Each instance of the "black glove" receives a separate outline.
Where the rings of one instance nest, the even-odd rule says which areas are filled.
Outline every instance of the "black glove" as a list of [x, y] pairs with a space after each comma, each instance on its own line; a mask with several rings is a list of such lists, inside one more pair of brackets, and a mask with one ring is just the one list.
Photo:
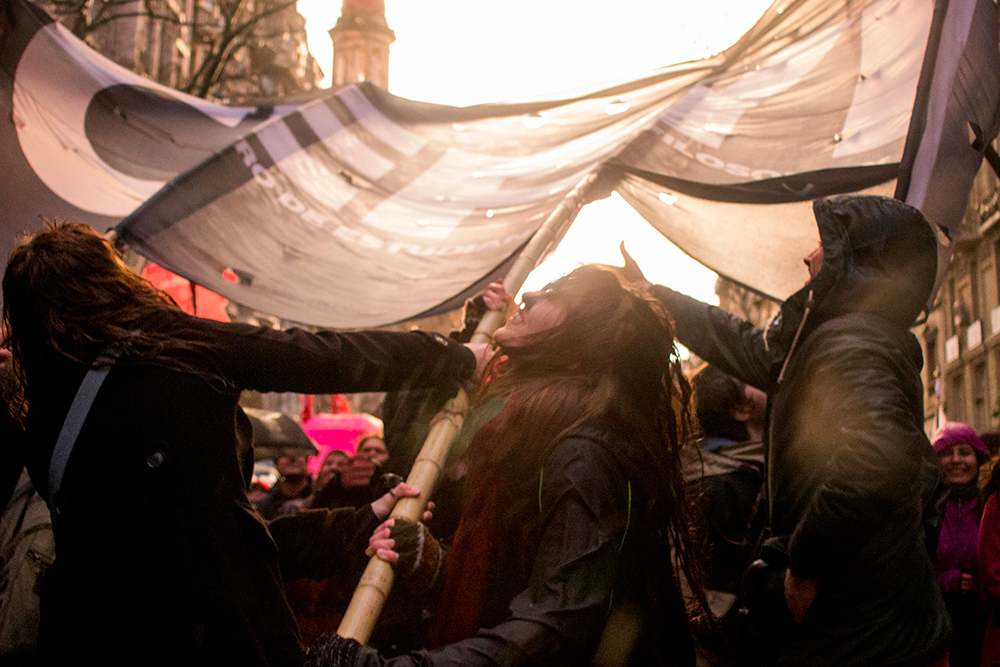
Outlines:
[[390, 530], [390, 537], [395, 543], [394, 550], [400, 555], [394, 569], [401, 582], [414, 594], [423, 594], [433, 587], [442, 571], [443, 553], [441, 546], [424, 525], [397, 518]]
[[315, 644], [308, 649], [304, 667], [379, 667], [384, 664], [384, 660], [375, 649], [361, 644], [357, 640], [345, 638], [335, 634], [327, 634], [320, 637]]

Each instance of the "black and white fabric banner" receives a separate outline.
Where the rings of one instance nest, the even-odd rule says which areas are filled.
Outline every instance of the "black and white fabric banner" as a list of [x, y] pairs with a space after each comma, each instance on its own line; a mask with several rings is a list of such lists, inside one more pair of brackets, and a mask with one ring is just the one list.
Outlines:
[[[892, 195], [906, 153], [903, 179], [923, 193], [919, 204], [934, 222], [956, 229], [985, 141], [996, 135], [1000, 78], [996, 9], [991, 0], [780, 1], [733, 47], [710, 59], [666, 67], [643, 78], [551, 100], [457, 108], [408, 101], [368, 84], [348, 85], [306, 104], [224, 108], [142, 80], [92, 52], [24, 0], [3, 0], [0, 85], [14, 123], [0, 129], [5, 217], [2, 242], [8, 246], [17, 230], [39, 228], [39, 215], [74, 217], [100, 229], [116, 225], [123, 240], [153, 261], [244, 305], [293, 321], [342, 328], [376, 326], [451, 309], [503, 271], [538, 226], [576, 184], [595, 169], [603, 169], [602, 195], [614, 188], [658, 230], [711, 269], [764, 293], [783, 299], [802, 283], [800, 258], [817, 239], [808, 204], [815, 197], [867, 189]], [[970, 122], [977, 128], [979, 143], [968, 141]], [[950, 190], [938, 194], [937, 180], [944, 177]], [[946, 157], [951, 167], [935, 170], [933, 164]]]

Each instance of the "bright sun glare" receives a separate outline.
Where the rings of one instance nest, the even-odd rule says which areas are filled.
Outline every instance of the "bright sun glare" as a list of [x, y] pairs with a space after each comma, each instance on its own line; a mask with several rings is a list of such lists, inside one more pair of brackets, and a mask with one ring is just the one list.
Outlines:
[[[394, 94], [411, 99], [457, 106], [540, 97], [638, 75], [661, 66], [702, 58], [728, 47], [760, 17], [770, 0], [700, 0], [694, 2], [639, 0], [617, 0], [613, 3], [593, 0], [506, 0], [502, 3], [471, 2], [467, 0], [386, 0], [386, 20], [397, 37], [390, 50], [389, 89]], [[590, 204], [583, 209], [557, 250], [530, 275], [524, 289], [535, 289], [585, 262], [621, 263], [618, 246], [622, 239], [651, 281], [668, 285], [709, 303], [718, 303], [714, 290], [715, 274], [677, 249], [617, 196]], [[306, 19], [310, 50], [326, 73], [332, 68], [332, 46], [327, 32], [337, 22], [341, 3], [336, 0], [298, 0], [298, 9]]]

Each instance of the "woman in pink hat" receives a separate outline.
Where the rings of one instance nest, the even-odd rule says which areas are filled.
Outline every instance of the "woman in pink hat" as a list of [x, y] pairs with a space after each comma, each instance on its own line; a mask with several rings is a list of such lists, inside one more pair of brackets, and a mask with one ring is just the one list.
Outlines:
[[940, 525], [940, 530], [935, 553], [937, 576], [953, 626], [953, 635], [949, 663], [954, 667], [976, 667], [980, 664], [981, 653], [989, 612], [981, 584], [977, 559], [977, 548], [982, 505], [977, 484], [980, 465], [990, 458], [990, 451], [971, 427], [963, 423], [953, 422], [945, 424], [935, 435], [933, 445], [940, 461], [947, 489]]

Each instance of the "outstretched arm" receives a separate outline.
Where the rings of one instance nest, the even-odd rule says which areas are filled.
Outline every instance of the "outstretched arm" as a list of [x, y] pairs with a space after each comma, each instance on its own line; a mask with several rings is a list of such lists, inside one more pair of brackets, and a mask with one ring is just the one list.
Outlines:
[[188, 348], [166, 350], [165, 355], [176, 355], [182, 363], [186, 354], [198, 354], [201, 358], [193, 365], [227, 381], [236, 388], [248, 388], [260, 391], [293, 391], [312, 394], [391, 390], [451, 384], [455, 386], [471, 377], [475, 361], [472, 353], [460, 344], [443, 336], [421, 332], [360, 331], [350, 332], [324, 331], [313, 333], [301, 329], [275, 330], [242, 324], [214, 322], [172, 313], [176, 319], [171, 332], [190, 343]]

